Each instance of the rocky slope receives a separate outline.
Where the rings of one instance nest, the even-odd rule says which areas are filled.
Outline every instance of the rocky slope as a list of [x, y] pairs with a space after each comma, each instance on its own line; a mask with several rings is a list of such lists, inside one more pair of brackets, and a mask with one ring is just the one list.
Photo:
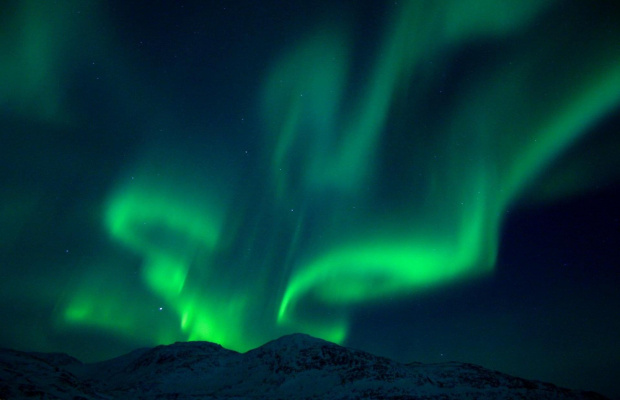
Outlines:
[[364, 352], [350, 349], [302, 334], [296, 334], [283, 337], [243, 354], [228, 350], [210, 342], [189, 342], [138, 350], [117, 358], [94, 364], [84, 364], [72, 357], [62, 354], [29, 353], [10, 350], [0, 350], [0, 399], [190, 399], [464, 399], [605, 399], [596, 393], [570, 390], [546, 383], [518, 378], [471, 364], [457, 363], [426, 364], [416, 363], [404, 364]]

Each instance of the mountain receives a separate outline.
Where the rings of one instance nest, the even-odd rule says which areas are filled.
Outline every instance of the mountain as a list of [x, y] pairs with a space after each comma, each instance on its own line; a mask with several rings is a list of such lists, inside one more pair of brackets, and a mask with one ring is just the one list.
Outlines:
[[93, 364], [85, 364], [65, 354], [23, 352], [5, 349], [0, 350], [0, 399], [31, 399], [35, 398], [84, 400], [137, 399], [316, 399], [595, 399], [606, 399], [597, 393], [572, 390], [546, 383], [519, 378], [471, 364], [453, 362], [436, 364], [401, 363], [365, 352], [347, 348], [302, 334], [293, 334], [276, 340], [243, 354], [228, 350], [210, 342], [184, 342], [138, 350], [117, 358]]

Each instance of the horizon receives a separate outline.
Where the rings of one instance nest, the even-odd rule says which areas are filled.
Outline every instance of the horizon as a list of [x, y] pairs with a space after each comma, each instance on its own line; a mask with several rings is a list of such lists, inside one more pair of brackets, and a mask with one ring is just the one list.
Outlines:
[[618, 397], [620, 308], [620, 145], [620, 9], [613, 1], [590, 3], [556, 0], [447, 2], [420, 1], [380, 3], [372, 1], [205, 2], [11, 2], [0, 5], [3, 33], [0, 37], [1, 165], [0, 317], [6, 325], [0, 332], [0, 346], [29, 351], [60, 351], [87, 362], [158, 344], [202, 340], [243, 352], [296, 331], [402, 362], [438, 363], [450, 359], [564, 386], [575, 385]]

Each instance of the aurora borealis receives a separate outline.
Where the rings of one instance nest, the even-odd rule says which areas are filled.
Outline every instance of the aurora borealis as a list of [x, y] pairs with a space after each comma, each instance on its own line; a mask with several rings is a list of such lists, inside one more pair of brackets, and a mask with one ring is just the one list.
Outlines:
[[617, 126], [620, 103], [620, 12], [611, 2], [453, 0], [449, 1], [347, 2], [178, 3], [8, 2], [0, 15], [0, 94], [2, 101], [2, 221], [0, 314], [8, 327], [0, 335], [0, 345], [28, 350], [63, 351], [86, 360], [100, 360], [138, 347], [189, 340], [209, 340], [243, 352], [289, 332], [301, 332], [408, 361], [463, 361], [555, 383], [609, 392], [620, 365], [620, 352], [614, 347], [619, 321], [620, 214], [615, 203], [620, 197], [620, 139]]

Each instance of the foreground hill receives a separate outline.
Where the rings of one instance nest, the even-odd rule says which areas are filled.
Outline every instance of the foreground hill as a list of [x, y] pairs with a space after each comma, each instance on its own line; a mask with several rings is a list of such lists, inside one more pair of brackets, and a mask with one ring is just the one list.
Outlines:
[[0, 349], [0, 399], [178, 399], [432, 399], [606, 399], [599, 394], [561, 388], [552, 384], [518, 378], [471, 364], [457, 363], [426, 364], [416, 363], [404, 364], [364, 352], [350, 349], [302, 334], [296, 334], [283, 337], [243, 354], [228, 350], [210, 342], [189, 342], [138, 350], [117, 358], [95, 364], [85, 364], [65, 354], [21, 352], [12, 350]]

